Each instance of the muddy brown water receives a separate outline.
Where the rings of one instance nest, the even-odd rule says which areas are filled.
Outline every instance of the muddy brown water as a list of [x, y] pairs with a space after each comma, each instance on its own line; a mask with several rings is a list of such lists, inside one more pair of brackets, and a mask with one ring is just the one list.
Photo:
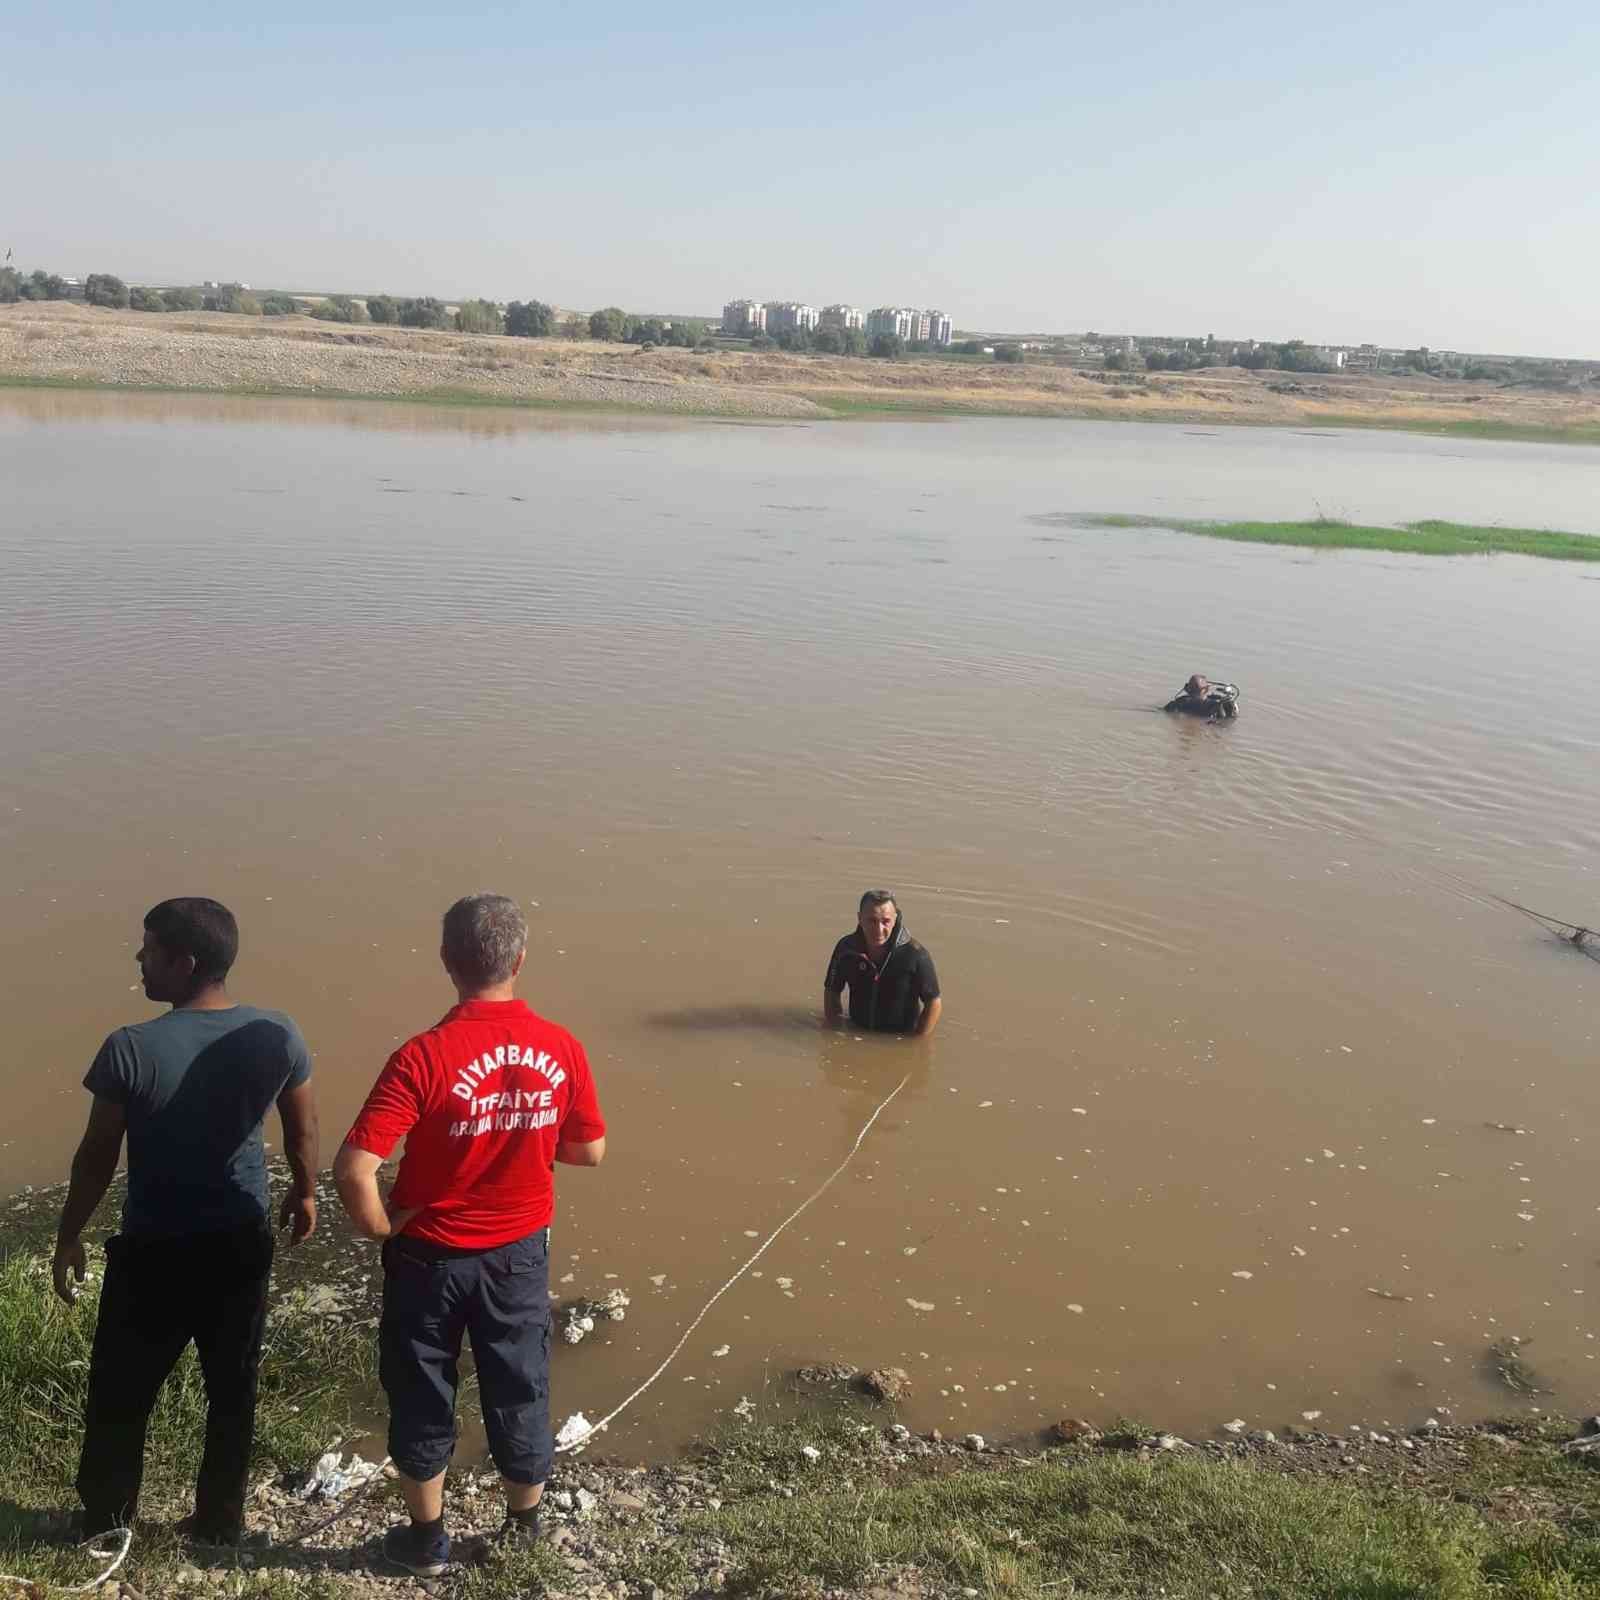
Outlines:
[[[457, 893], [490, 885], [523, 898], [533, 923], [527, 998], [586, 1038], [613, 1133], [604, 1169], [562, 1173], [553, 1263], [560, 1294], [626, 1287], [632, 1316], [559, 1362], [555, 1411], [604, 1412], [653, 1366], [708, 1295], [841, 1157], [875, 1104], [912, 1076], [844, 1178], [715, 1309], [673, 1367], [612, 1432], [616, 1451], [662, 1454], [816, 1357], [909, 1369], [908, 1422], [1006, 1435], [1066, 1414], [1139, 1416], [1169, 1427], [1413, 1422], [1441, 1406], [1464, 1418], [1532, 1406], [1592, 1409], [1600, 1350], [1599, 967], [1489, 898], [1497, 893], [1572, 920], [1600, 922], [1600, 739], [1595, 712], [1600, 571], [1510, 557], [1445, 560], [1231, 545], [1159, 531], [1067, 529], [1035, 519], [1075, 511], [1498, 521], [1600, 532], [1600, 453], [1404, 436], [1025, 421], [744, 426], [389, 405], [0, 393], [3, 956], [10, 997], [0, 1184], [60, 1181], [86, 1109], [78, 1078], [106, 1030], [147, 1014], [131, 959], [144, 907], [169, 893], [214, 893], [241, 915], [237, 994], [292, 1011], [315, 1048], [328, 1154], [390, 1047], [445, 1010], [436, 917]], [[869, 885], [892, 886], [941, 970], [947, 1019], [931, 1046], [822, 1034], [815, 1019], [825, 955]], [[1194, 669], [1243, 685], [1238, 723], [1201, 728], [1152, 711]], [[1495, 1376], [1489, 1346], [1514, 1335], [1551, 1394], [1515, 1395]]]

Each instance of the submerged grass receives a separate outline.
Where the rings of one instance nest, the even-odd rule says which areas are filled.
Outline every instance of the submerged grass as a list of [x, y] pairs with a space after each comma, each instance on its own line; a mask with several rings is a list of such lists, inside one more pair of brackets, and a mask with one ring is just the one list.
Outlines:
[[1395, 526], [1360, 525], [1337, 519], [1321, 518], [1299, 521], [1215, 521], [1122, 514], [1093, 514], [1038, 519], [1052, 524], [1118, 528], [1161, 528], [1226, 540], [1317, 548], [1377, 549], [1423, 555], [1511, 553], [1560, 560], [1600, 561], [1600, 537], [1554, 530], [1475, 525], [1431, 519]]

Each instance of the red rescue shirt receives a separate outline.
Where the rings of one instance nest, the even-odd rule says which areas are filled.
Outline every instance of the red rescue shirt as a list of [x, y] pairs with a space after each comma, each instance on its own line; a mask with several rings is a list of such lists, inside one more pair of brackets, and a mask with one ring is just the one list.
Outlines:
[[402, 1231], [453, 1248], [492, 1249], [550, 1224], [554, 1208], [553, 1164], [558, 1143], [589, 1143], [606, 1134], [584, 1048], [569, 1032], [538, 1016], [522, 1000], [465, 1002], [454, 1007], [435, 1027], [411, 1039], [391, 1056], [344, 1142], [385, 1159], [403, 1137], [407, 1140], [389, 1208], [426, 1207]]

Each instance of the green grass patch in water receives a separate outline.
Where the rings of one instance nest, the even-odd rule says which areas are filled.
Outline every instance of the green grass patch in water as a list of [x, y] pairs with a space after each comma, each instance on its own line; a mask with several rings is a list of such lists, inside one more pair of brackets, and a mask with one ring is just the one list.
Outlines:
[[1218, 521], [1110, 513], [1048, 515], [1030, 520], [1049, 526], [1164, 529], [1232, 541], [1324, 549], [1370, 549], [1439, 556], [1473, 554], [1510, 553], [1559, 560], [1600, 561], [1600, 536], [1541, 529], [1474, 525], [1433, 519], [1392, 526], [1360, 525], [1337, 519], [1321, 518], [1298, 521]]

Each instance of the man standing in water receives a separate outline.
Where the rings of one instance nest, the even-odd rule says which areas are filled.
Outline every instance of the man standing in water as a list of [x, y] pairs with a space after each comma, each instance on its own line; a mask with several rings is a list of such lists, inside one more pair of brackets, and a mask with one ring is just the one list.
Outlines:
[[233, 914], [213, 899], [183, 898], [165, 901], [147, 913], [138, 958], [146, 997], [173, 1007], [165, 1016], [118, 1029], [106, 1039], [83, 1081], [94, 1097], [61, 1219], [53, 1266], [54, 1290], [70, 1305], [88, 1264], [81, 1235], [114, 1175], [125, 1132], [128, 1140], [128, 1183], [121, 1232], [109, 1240], [90, 1368], [78, 1486], [87, 1536], [131, 1524], [138, 1500], [148, 1419], [161, 1387], [191, 1339], [197, 1346], [209, 1406], [190, 1537], [201, 1543], [237, 1543], [241, 1534], [273, 1244], [261, 1123], [276, 1102], [293, 1180], [279, 1213], [294, 1246], [313, 1232], [316, 1221], [317, 1123], [305, 1042], [288, 1016], [231, 1001], [224, 984], [239, 947]]
[[[457, 1365], [464, 1333], [471, 1338], [489, 1447], [502, 1478], [508, 1508], [501, 1539], [529, 1543], [537, 1534], [538, 1506], [550, 1468], [548, 1230], [553, 1211], [553, 1163], [596, 1167], [605, 1155], [606, 1134], [585, 1052], [578, 1040], [513, 996], [526, 953], [527, 923], [514, 900], [480, 893], [458, 901], [445, 913], [440, 957], [460, 1002], [437, 1024], [393, 1053], [347, 1137], [334, 1168], [341, 1199], [360, 1231], [383, 1244], [384, 1291], [380, 1333], [380, 1378], [390, 1403], [389, 1452], [398, 1470], [410, 1523], [391, 1527], [382, 1547], [390, 1562], [418, 1576], [438, 1576], [449, 1564], [450, 1542], [443, 1515], [443, 1480], [454, 1447]], [[386, 1207], [377, 1185], [378, 1168], [403, 1137], [407, 1146]]]
[[859, 901], [858, 928], [838, 941], [830, 959], [824, 981], [823, 1004], [825, 1018], [831, 1026], [842, 1022], [841, 993], [849, 989], [849, 1015], [852, 1026], [874, 1031], [931, 1036], [943, 1010], [938, 980], [931, 956], [925, 948], [907, 934], [893, 894], [886, 890], [868, 890]]

